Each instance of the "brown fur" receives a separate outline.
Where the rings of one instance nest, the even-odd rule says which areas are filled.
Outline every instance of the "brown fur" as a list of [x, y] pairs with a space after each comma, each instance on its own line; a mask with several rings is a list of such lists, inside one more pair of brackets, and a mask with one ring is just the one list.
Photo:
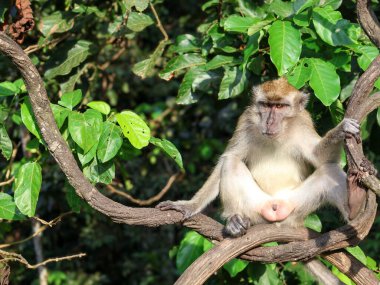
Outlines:
[[267, 98], [271, 101], [280, 101], [291, 93], [295, 92], [299, 92], [298, 90], [287, 82], [286, 78], [282, 77], [276, 80], [266, 82], [261, 85], [261, 90], [265, 93]]

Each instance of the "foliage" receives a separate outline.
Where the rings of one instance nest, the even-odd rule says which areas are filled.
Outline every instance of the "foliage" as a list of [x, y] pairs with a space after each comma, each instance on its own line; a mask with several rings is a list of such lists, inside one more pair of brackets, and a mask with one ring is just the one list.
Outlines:
[[[206, 178], [217, 156], [221, 154], [234, 128], [237, 118], [249, 101], [251, 85], [278, 76], [285, 76], [297, 88], [308, 88], [314, 94], [308, 107], [321, 134], [340, 121], [349, 95], [359, 75], [379, 53], [362, 31], [353, 15], [354, 3], [336, 0], [252, 1], [244, 0], [224, 1], [219, 15], [219, 1], [187, 1], [180, 5], [168, 0], [146, 0], [90, 1], [76, 0], [54, 1], [39, 0], [32, 3], [37, 26], [27, 37], [24, 46], [43, 76], [57, 125], [87, 178], [93, 183], [122, 185], [128, 193], [145, 198], [153, 196], [165, 183], [166, 177], [186, 168], [187, 178], [171, 190], [171, 199], [183, 199], [191, 195]], [[45, 256], [63, 256], [77, 250], [88, 252], [87, 259], [49, 265], [49, 284], [170, 284], [194, 259], [213, 245], [195, 232], [188, 232], [183, 239], [173, 228], [164, 228], [156, 231], [113, 224], [105, 217], [95, 213], [78, 198], [49, 155], [35, 120], [24, 84], [8, 60], [0, 56], [0, 120], [1, 182], [15, 177], [14, 181], [0, 188], [0, 236], [9, 241], [19, 240], [30, 232], [27, 217], [38, 216], [48, 220], [71, 209], [76, 213], [64, 218], [61, 226], [46, 233], [43, 239]], [[209, 284], [236, 284], [243, 282], [257, 284], [282, 284], [284, 280], [313, 285], [313, 280], [300, 266], [292, 263], [263, 265], [233, 259], [211, 280]], [[380, 110], [363, 122], [362, 133], [367, 155], [380, 167], [380, 152], [376, 143], [380, 138]], [[364, 253], [370, 250], [373, 257], [379, 256], [378, 236], [373, 233], [362, 247], [347, 250], [371, 269], [378, 272], [379, 263]], [[37, 274], [12, 263], [12, 280], [15, 284], [30, 283], [36, 279]], [[322, 225], [317, 215], [311, 215], [305, 223], [309, 227], [320, 232]], [[327, 229], [336, 225], [331, 219], [331, 211], [322, 211], [320, 215]], [[30, 260], [34, 259], [32, 242], [18, 248]], [[177, 273], [166, 252], [175, 242], [181, 244], [170, 252], [176, 256]], [[10, 7], [0, 4], [0, 23], [8, 19]], [[352, 281], [332, 267], [333, 272], [347, 285]], [[60, 241], [66, 241], [61, 249], [54, 246]], [[374, 232], [379, 231], [379, 221], [374, 225]], [[210, 215], [218, 216], [212, 205]], [[380, 89], [380, 79], [375, 86]], [[103, 186], [104, 194], [110, 195]]]

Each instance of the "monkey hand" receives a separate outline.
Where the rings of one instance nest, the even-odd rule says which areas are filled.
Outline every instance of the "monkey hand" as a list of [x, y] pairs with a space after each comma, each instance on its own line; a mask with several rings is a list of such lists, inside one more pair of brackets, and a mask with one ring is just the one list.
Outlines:
[[224, 229], [225, 233], [229, 235], [229, 236], [238, 237], [244, 235], [247, 231], [247, 230], [250, 226], [250, 222], [249, 218], [244, 218], [241, 216], [237, 214], [236, 214], [231, 217], [227, 219], [227, 221], [226, 225]]
[[288, 217], [292, 212], [294, 210], [294, 206], [289, 202], [285, 200], [279, 199], [273, 199], [265, 203], [260, 212], [263, 218], [270, 222], [278, 222], [282, 221]]
[[169, 201], [164, 201], [155, 206], [162, 211], [173, 210], [183, 213], [183, 219], [181, 220], [185, 220], [193, 216], [198, 213], [191, 203], [188, 203], [191, 201], [171, 201], [167, 200]]
[[360, 140], [360, 126], [359, 122], [355, 119], [348, 118], [344, 118], [342, 122], [341, 123], [341, 128], [344, 135], [344, 137], [348, 137], [349, 138], [354, 137], [359, 144]]

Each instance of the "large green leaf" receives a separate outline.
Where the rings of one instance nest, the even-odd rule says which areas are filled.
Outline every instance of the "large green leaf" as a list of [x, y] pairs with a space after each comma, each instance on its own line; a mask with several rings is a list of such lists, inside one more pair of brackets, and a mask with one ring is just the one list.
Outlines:
[[358, 58], [358, 63], [360, 67], [364, 70], [366, 70], [374, 59], [379, 55], [379, 49], [373, 46], [362, 46], [358, 48], [360, 49], [359, 50], [362, 54]]
[[74, 141], [82, 148], [85, 154], [89, 151], [98, 140], [102, 131], [102, 115], [97, 111], [89, 109], [85, 113], [81, 113], [73, 111], [69, 114], [69, 119], [68, 124], [69, 132]]
[[312, 16], [314, 25], [317, 33], [321, 38], [324, 41], [330, 45], [335, 46], [344, 45], [348, 45], [353, 43], [349, 36], [349, 29], [351, 25], [349, 21], [342, 19], [341, 13], [333, 10], [332, 6], [327, 6], [323, 8], [318, 7], [314, 9]]
[[266, 19], [258, 21], [250, 26], [247, 33], [250, 36], [260, 31], [262, 31], [262, 29], [274, 21], [276, 19], [273, 17], [267, 17]]
[[84, 175], [93, 183], [99, 183], [110, 184], [115, 176], [115, 164], [111, 161], [109, 161], [105, 163], [104, 164], [97, 161], [97, 159], [94, 159], [90, 165], [85, 167], [83, 170]]
[[82, 97], [82, 92], [80, 89], [76, 89], [78, 90], [73, 91], [63, 94], [60, 101], [58, 101], [58, 104], [67, 108], [71, 110], [78, 104], [81, 102], [83, 95]]
[[110, 113], [111, 109], [110, 105], [107, 103], [103, 101], [92, 101], [88, 103], [87, 102], [87, 106], [95, 110], [96, 110], [105, 115], [108, 115]]
[[231, 15], [225, 20], [224, 25], [224, 29], [227, 31], [232, 32], [247, 33], [248, 29], [253, 25], [254, 25], [258, 23], [263, 20], [262, 19], [249, 17], [243, 17], [239, 15]]
[[150, 130], [146, 123], [135, 113], [131, 111], [124, 111], [116, 115], [116, 119], [121, 128], [123, 133], [126, 138], [128, 138], [131, 143], [135, 148], [140, 149], [148, 145], [150, 137]]
[[190, 34], [185, 34], [181, 35], [178, 35], [176, 39], [175, 44], [171, 45], [168, 51], [170, 52], [177, 53], [182, 53], [195, 52], [200, 51], [201, 47], [201, 44], [199, 39], [194, 36]]
[[13, 83], [8, 81], [5, 81], [0, 83], [0, 97], [7, 96], [12, 96], [18, 93], [19, 88]]
[[23, 104], [21, 106], [21, 117], [22, 121], [28, 130], [40, 140], [42, 137], [40, 133], [40, 131], [35, 121], [34, 115], [32, 109], [30, 101], [28, 97], [26, 97]]
[[4, 125], [2, 124], [0, 124], [0, 149], [3, 156], [8, 160], [10, 159], [12, 154], [13, 148], [12, 142], [10, 139], [6, 129]]
[[310, 85], [314, 91], [317, 98], [326, 106], [330, 105], [339, 97], [340, 89], [340, 79], [333, 65], [320, 59], [313, 58], [306, 61], [310, 64], [311, 72]]
[[222, 266], [228, 272], [231, 277], [235, 277], [236, 275], [242, 271], [248, 266], [249, 262], [247, 261], [242, 260], [238, 259], [233, 259]]
[[248, 62], [249, 58], [256, 53], [259, 49], [259, 44], [261, 40], [264, 35], [264, 32], [262, 31], [258, 32], [257, 32], [249, 36], [248, 39], [246, 46], [243, 53], [244, 57], [244, 63]]
[[163, 150], [166, 154], [174, 160], [181, 169], [183, 169], [183, 164], [182, 157], [180, 153], [174, 144], [167, 140], [166, 139], [162, 139], [151, 137], [149, 142]]
[[288, 17], [292, 15], [294, 13], [292, 4], [290, 1], [274, 0], [273, 0], [269, 6], [268, 11], [272, 12], [279, 16], [279, 17], [283, 19]]
[[148, 15], [141, 13], [131, 12], [128, 17], [127, 25], [128, 26], [126, 27], [135, 32], [139, 32], [143, 30], [154, 23], [153, 19]]
[[195, 260], [203, 253], [203, 249], [204, 237], [193, 231], [189, 231], [182, 240], [180, 244], [176, 258], [176, 267], [180, 272], [184, 272], [189, 265]]
[[294, 66], [298, 61], [301, 53], [302, 45], [301, 36], [299, 31], [292, 26], [291, 22], [278, 20], [272, 24], [269, 30], [269, 35], [270, 57], [272, 61], [276, 67], [280, 76], [286, 73], [288, 69]]
[[79, 160], [82, 166], [84, 166], [93, 160], [93, 158], [95, 158], [97, 150], [98, 145], [98, 141], [96, 141], [96, 142], [87, 153], [84, 153], [83, 149], [81, 149], [77, 144], [76, 148], [76, 152]]
[[296, 67], [290, 72], [287, 75], [288, 82], [296, 88], [298, 89], [302, 88], [305, 84], [310, 78], [311, 74], [311, 70], [309, 66], [308, 65], [306, 60], [302, 59]]
[[239, 95], [246, 89], [248, 81], [247, 74], [246, 70], [242, 70], [242, 69], [236, 66], [232, 67], [225, 70], [225, 73], [220, 85], [218, 96], [218, 99], [227, 99]]
[[41, 166], [36, 162], [28, 162], [20, 167], [15, 177], [14, 192], [15, 203], [20, 211], [24, 214], [30, 217], [34, 216], [37, 204], [39, 194], [41, 187], [42, 179]]
[[50, 105], [52, 109], [55, 120], [59, 129], [63, 126], [64, 123], [70, 112], [70, 110], [61, 106], [54, 104], [50, 104]]
[[296, 14], [298, 14], [305, 10], [306, 9], [316, 4], [319, 0], [295, 0], [293, 3], [293, 9]]
[[362, 249], [358, 246], [353, 246], [355, 247], [346, 247], [345, 250], [346, 250], [362, 263], [365, 265], [367, 265], [367, 258], [365, 254]]
[[210, 70], [225, 66], [239, 63], [239, 59], [235, 57], [226, 55], [217, 55], [213, 58], [203, 66], [202, 67], [206, 70]]
[[109, 122], [105, 122], [104, 125], [103, 131], [101, 135], [99, 140], [99, 144], [97, 150], [97, 156], [100, 162], [104, 163], [116, 156], [122, 145], [123, 141], [122, 132], [118, 126], [113, 123]]
[[17, 212], [17, 208], [15, 202], [14, 202], [12, 197], [8, 194], [0, 192], [0, 219], [13, 220], [19, 220], [23, 218], [23, 216]]
[[67, 12], [56, 11], [51, 14], [42, 18], [39, 23], [38, 26], [39, 29], [44, 36], [45, 37], [47, 37], [55, 33], [62, 33], [68, 31], [73, 28], [74, 24], [74, 20], [75, 18], [73, 13]]
[[206, 60], [203, 58], [198, 54], [184, 54], [176, 57], [169, 61], [166, 66], [164, 70], [160, 73], [160, 77], [166, 80], [170, 80], [174, 74], [176, 72], [182, 69], [196, 66], [201, 65], [206, 63]]
[[322, 224], [320, 219], [319, 218], [316, 214], [311, 214], [307, 216], [304, 222], [304, 226], [313, 230], [317, 232], [321, 232], [322, 228]]
[[86, 59], [90, 53], [90, 50], [92, 43], [88, 41], [82, 40], [73, 43], [65, 47], [64, 50], [57, 53], [57, 56], [52, 57], [47, 63], [48, 68], [45, 73], [45, 78], [51, 79], [57, 76], [69, 74], [74, 67], [76, 67], [86, 60]]

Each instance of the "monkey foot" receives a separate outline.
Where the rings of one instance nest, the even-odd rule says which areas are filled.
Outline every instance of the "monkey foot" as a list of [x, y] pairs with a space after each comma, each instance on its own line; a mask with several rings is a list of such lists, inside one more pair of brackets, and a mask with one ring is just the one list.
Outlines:
[[238, 237], [244, 235], [247, 231], [247, 230], [250, 226], [250, 222], [249, 218], [244, 218], [237, 214], [227, 219], [227, 221], [226, 225], [224, 229], [225, 233], [229, 235], [229, 236]]
[[191, 217], [197, 213], [189, 208], [191, 207], [187, 207], [186, 205], [181, 204], [177, 202], [169, 201], [165, 201], [160, 203], [155, 207], [163, 211], [172, 210], [174, 210], [182, 213], [183, 215], [183, 220], [185, 220]]
[[271, 200], [266, 203], [261, 210], [260, 214], [261, 214], [263, 218], [270, 222], [278, 222], [282, 221], [288, 217], [294, 209], [294, 206], [288, 202], [284, 200]]

